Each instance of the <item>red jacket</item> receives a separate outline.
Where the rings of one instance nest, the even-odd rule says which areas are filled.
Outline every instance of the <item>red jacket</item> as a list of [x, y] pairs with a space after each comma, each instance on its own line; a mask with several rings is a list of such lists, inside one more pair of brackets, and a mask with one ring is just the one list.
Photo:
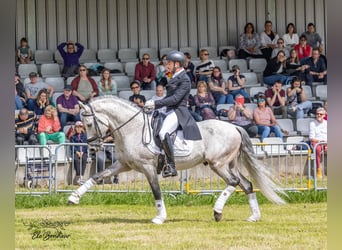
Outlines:
[[[94, 92], [96, 92], [96, 95], [99, 95], [99, 90], [97, 85], [94, 79], [88, 76], [88, 80], [91, 84]], [[74, 78], [71, 83], [72, 89], [72, 90], [76, 90], [76, 91], [78, 90], [78, 86], [80, 81], [80, 76], [78, 76]]]
[[153, 64], [149, 62], [147, 66], [145, 66], [144, 67], [143, 62], [138, 62], [135, 68], [135, 73], [134, 80], [138, 80], [141, 82], [143, 82], [143, 78], [146, 77], [150, 78], [152, 81], [155, 80], [156, 75], [155, 68], [154, 64]]

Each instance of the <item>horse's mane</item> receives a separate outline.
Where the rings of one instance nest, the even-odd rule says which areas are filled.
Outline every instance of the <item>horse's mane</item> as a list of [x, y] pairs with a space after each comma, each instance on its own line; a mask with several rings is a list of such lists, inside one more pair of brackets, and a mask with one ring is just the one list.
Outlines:
[[89, 104], [105, 101], [112, 100], [119, 103], [120, 105], [125, 106], [131, 110], [136, 112], [139, 111], [140, 107], [136, 104], [127, 100], [123, 99], [113, 95], [102, 95], [104, 96], [99, 96], [94, 98], [90, 100]]

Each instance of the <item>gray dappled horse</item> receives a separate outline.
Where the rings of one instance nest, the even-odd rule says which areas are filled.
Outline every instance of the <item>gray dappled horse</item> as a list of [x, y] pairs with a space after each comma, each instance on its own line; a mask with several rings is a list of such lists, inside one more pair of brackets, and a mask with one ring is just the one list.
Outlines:
[[[158, 155], [151, 152], [144, 144], [145, 136], [149, 133], [145, 115], [140, 108], [127, 101], [114, 96], [97, 97], [87, 105], [80, 104], [82, 109], [82, 119], [85, 126], [89, 143], [94, 142], [99, 143], [109, 129], [115, 137], [115, 150], [117, 161], [107, 169], [91, 177], [80, 187], [69, 196], [68, 204], [78, 204], [82, 195], [93, 186], [105, 177], [118, 174], [125, 171], [134, 170], [144, 174], [150, 185], [155, 199], [157, 214], [151, 221], [156, 224], [162, 224], [167, 217], [166, 209], [163, 201], [156, 168], [158, 161]], [[239, 158], [253, 180], [267, 198], [275, 204], [285, 204], [284, 200], [276, 193], [278, 186], [272, 181], [271, 176], [261, 161], [257, 160], [254, 154], [251, 141], [244, 129], [235, 126], [227, 122], [216, 120], [206, 120], [198, 123], [203, 140], [193, 141], [193, 149], [190, 155], [186, 157], [175, 157], [177, 170], [188, 169], [204, 163], [208, 166], [224, 180], [227, 186], [221, 193], [214, 206], [214, 216], [216, 221], [221, 220], [223, 207], [231, 194], [235, 191], [238, 184], [248, 197], [252, 214], [247, 221], [258, 221], [261, 215], [255, 193], [251, 182], [241, 174], [238, 168]]]

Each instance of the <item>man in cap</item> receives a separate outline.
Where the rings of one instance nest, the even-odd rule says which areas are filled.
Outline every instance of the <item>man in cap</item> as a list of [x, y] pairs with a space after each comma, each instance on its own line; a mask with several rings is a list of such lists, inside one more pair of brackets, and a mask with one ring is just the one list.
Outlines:
[[155, 100], [148, 100], [145, 104], [144, 109], [149, 110], [154, 108], [158, 109], [165, 106], [166, 108], [166, 116], [159, 134], [160, 139], [162, 143], [162, 146], [166, 156], [166, 160], [168, 168], [164, 171], [164, 176], [177, 176], [175, 165], [173, 146], [170, 136], [172, 132], [176, 131], [179, 125], [182, 127], [184, 134], [184, 139], [189, 140], [201, 140], [202, 138], [198, 127], [187, 107], [187, 102], [191, 87], [191, 82], [183, 67], [185, 61], [185, 57], [183, 53], [179, 51], [170, 51], [166, 57], [168, 70], [173, 74], [166, 86], [167, 94], [163, 99], [154, 101]]
[[64, 93], [60, 96], [57, 98], [56, 102], [60, 121], [61, 125], [61, 132], [66, 124], [69, 121], [73, 122], [80, 121], [80, 110], [77, 97], [73, 95], [72, 94], [72, 89], [71, 85], [66, 85], [64, 88]]

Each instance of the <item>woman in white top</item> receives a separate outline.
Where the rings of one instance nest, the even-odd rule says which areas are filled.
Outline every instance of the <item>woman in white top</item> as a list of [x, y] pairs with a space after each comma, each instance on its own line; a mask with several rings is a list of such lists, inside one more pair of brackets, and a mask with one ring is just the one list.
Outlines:
[[293, 48], [294, 46], [295, 45], [299, 43], [299, 38], [297, 32], [296, 34], [296, 29], [293, 23], [289, 23], [287, 26], [286, 30], [286, 34], [284, 34], [282, 38], [284, 39], [284, 43], [285, 47], [289, 48]]
[[101, 78], [99, 82], [98, 83], [99, 93], [101, 96], [104, 95], [117, 95], [117, 85], [114, 79], [112, 79], [110, 72], [110, 70], [105, 68], [105, 69], [102, 70], [101, 74]]

